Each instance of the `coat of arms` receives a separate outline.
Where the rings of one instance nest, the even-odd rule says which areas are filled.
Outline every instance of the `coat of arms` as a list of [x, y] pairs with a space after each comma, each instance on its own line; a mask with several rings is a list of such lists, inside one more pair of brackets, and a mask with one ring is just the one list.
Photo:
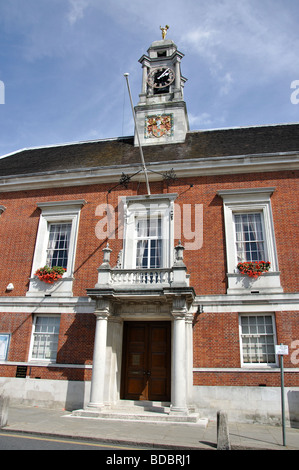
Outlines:
[[170, 136], [172, 135], [173, 123], [173, 119], [172, 114], [163, 114], [161, 115], [147, 116], [145, 123], [145, 137], [147, 138], [154, 137], [158, 138], [165, 135]]

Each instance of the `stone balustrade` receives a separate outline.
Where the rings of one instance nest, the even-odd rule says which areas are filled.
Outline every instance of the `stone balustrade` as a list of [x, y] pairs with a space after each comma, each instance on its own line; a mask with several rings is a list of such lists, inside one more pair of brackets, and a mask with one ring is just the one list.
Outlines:
[[169, 286], [173, 280], [173, 271], [170, 269], [157, 268], [153, 269], [119, 269], [115, 268], [110, 271], [110, 277], [109, 284], [116, 285], [130, 285], [134, 286], [139, 285], [151, 285], [160, 284]]
[[186, 267], [183, 261], [183, 246], [179, 243], [175, 248], [175, 260], [173, 266], [170, 268], [146, 268], [124, 269], [123, 267], [117, 266], [111, 269], [110, 262], [110, 258], [111, 250], [108, 245], [103, 250], [104, 255], [102, 264], [98, 269], [98, 282], [96, 286], [98, 288], [110, 287], [114, 288], [125, 288], [138, 287], [146, 289], [157, 288], [170, 287], [175, 285], [180, 286], [189, 286], [189, 276], [186, 272]]

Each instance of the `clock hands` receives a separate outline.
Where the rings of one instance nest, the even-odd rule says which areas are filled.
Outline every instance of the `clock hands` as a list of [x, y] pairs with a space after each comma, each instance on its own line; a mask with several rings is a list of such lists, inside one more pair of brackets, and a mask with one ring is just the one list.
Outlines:
[[147, 81], [151, 87], [158, 88], [160, 89], [165, 88], [171, 84], [173, 82], [174, 78], [174, 71], [169, 67], [161, 66], [159, 67], [153, 68], [149, 73]]
[[169, 75], [170, 69], [168, 68], [158, 77], [157, 78], [158, 80], [167, 75]]

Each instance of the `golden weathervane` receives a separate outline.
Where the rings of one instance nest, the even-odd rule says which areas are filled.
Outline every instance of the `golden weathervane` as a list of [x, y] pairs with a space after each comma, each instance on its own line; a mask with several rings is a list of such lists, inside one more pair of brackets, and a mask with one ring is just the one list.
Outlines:
[[162, 39], [164, 40], [166, 37], [167, 31], [169, 28], [169, 27], [167, 24], [165, 27], [161, 27], [160, 25], [160, 29], [162, 32]]

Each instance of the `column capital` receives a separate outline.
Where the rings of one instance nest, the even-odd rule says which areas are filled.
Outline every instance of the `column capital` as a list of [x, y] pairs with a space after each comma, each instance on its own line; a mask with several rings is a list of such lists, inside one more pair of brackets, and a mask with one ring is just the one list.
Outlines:
[[174, 319], [175, 320], [185, 320], [186, 318], [186, 313], [182, 312], [175, 312], [173, 311], [171, 312]]
[[185, 319], [186, 316], [188, 312], [187, 303], [185, 297], [181, 296], [179, 296], [173, 298], [172, 309], [171, 314], [172, 312], [172, 315], [176, 320]]
[[96, 306], [94, 314], [95, 314], [98, 319], [107, 319], [111, 313], [111, 304], [110, 300], [104, 299], [97, 299], [96, 302]]
[[193, 324], [193, 312], [192, 314], [189, 310], [186, 314], [185, 319], [186, 319], [186, 323], [191, 324]]

